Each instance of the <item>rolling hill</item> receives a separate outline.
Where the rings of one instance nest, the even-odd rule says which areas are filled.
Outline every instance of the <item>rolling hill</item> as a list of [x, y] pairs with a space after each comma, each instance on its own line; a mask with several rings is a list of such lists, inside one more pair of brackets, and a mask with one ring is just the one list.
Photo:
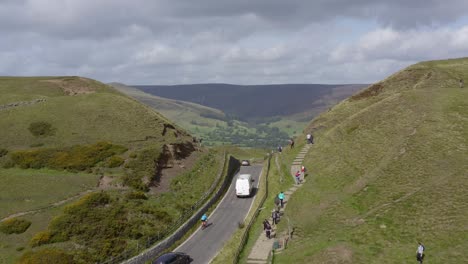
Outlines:
[[192, 206], [208, 188], [222, 165], [224, 157], [220, 151], [200, 148], [191, 135], [152, 109], [100, 82], [82, 77], [0, 77], [0, 186], [0, 263], [35, 263], [43, 261], [54, 263], [58, 259], [63, 263], [96, 263], [118, 255], [129, 247], [137, 247], [141, 250], [158, 234], [163, 233]]
[[[292, 197], [285, 212], [294, 227], [294, 235], [286, 250], [274, 257], [275, 263], [416, 263], [415, 254], [418, 240], [426, 246], [426, 263], [468, 263], [468, 256], [464, 253], [467, 246], [468, 200], [466, 194], [468, 186], [468, 87], [459, 88], [459, 79], [468, 79], [468, 58], [424, 62], [413, 65], [354, 95], [319, 116], [306, 128], [305, 133], [312, 131], [317, 140], [305, 158], [305, 166], [310, 169], [307, 181]], [[287, 229], [284, 221], [281, 229]], [[298, 142], [305, 138], [303, 134]]]

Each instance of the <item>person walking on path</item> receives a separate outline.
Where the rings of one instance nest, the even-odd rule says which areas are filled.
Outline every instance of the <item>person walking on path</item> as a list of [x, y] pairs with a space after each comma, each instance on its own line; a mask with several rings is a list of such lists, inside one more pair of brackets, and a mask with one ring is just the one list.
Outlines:
[[272, 221], [273, 225], [277, 225], [279, 221], [280, 216], [279, 215], [279, 211], [278, 213], [275, 209], [273, 210], [272, 211]]
[[301, 175], [303, 181], [305, 178], [306, 169], [304, 165], [302, 165], [301, 168]]
[[459, 82], [459, 87], [462, 88], [463, 88], [464, 84], [463, 79], [460, 79]]
[[417, 253], [416, 258], [418, 262], [418, 263], [422, 264], [423, 263], [424, 255], [425, 248], [423, 244], [419, 242], [418, 245], [419, 243], [416, 253]]
[[265, 231], [266, 231], [266, 236], [269, 240], [271, 237], [271, 233], [272, 229], [270, 225], [268, 225]]
[[285, 196], [283, 192], [281, 191], [278, 195], [279, 201], [280, 199], [280, 205], [282, 209], [284, 206], [284, 200]]
[[278, 152], [281, 153], [282, 153], [282, 146], [278, 146]]
[[271, 230], [271, 226], [268, 220], [266, 218], [263, 222], [263, 227], [266, 233], [267, 238], [270, 238]]
[[290, 147], [291, 149], [294, 148], [294, 141], [291, 137], [290, 142]]
[[301, 174], [300, 171], [297, 171], [295, 175], [296, 183], [298, 185], [299, 185], [301, 181], [300, 176], [301, 178]]
[[279, 212], [280, 208], [281, 201], [280, 200], [278, 196], [279, 195], [275, 196], [274, 201], [275, 206], [275, 210]]
[[313, 144], [313, 137], [310, 133], [306, 135], [308, 145], [309, 144]]

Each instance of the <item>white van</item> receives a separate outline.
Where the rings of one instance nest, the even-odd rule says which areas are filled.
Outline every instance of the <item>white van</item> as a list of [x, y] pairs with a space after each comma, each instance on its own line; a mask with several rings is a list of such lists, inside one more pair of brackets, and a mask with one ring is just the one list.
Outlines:
[[236, 195], [239, 197], [247, 197], [251, 195], [253, 187], [253, 182], [251, 174], [241, 174], [237, 177], [236, 184]]

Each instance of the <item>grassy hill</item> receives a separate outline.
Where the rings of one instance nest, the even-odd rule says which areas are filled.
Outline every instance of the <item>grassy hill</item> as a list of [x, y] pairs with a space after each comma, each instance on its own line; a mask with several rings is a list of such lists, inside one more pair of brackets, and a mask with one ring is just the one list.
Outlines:
[[0, 263], [37, 263], [41, 258], [52, 264], [58, 258], [64, 263], [94, 263], [119, 254], [128, 247], [146, 245], [157, 233], [162, 233], [189, 208], [193, 205], [208, 188], [222, 165], [223, 159], [222, 151], [197, 148], [189, 134], [152, 109], [106, 85], [90, 79], [78, 77], [0, 77], [0, 198]]
[[[428, 263], [468, 263], [468, 256], [464, 253], [467, 246], [468, 200], [466, 194], [468, 186], [468, 87], [459, 88], [459, 79], [468, 80], [468, 58], [450, 60], [422, 62], [409, 67], [349, 98], [318, 117], [309, 125], [305, 132], [313, 131], [316, 141], [305, 160], [305, 166], [310, 169], [307, 181], [292, 197], [285, 212], [295, 229], [293, 238], [284, 252], [275, 256], [274, 263], [416, 263], [415, 254], [418, 240], [426, 245], [426, 259]], [[283, 221], [282, 228], [286, 228]]]

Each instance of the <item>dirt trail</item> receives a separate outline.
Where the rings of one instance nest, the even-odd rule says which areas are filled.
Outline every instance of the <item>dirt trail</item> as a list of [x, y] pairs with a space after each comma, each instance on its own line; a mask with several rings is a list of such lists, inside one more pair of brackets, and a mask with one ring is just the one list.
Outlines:
[[0, 219], [0, 222], [13, 218], [26, 215], [37, 213], [50, 208], [57, 207], [71, 201], [81, 197], [82, 196], [86, 194], [90, 193], [94, 191], [94, 189], [92, 190], [87, 190], [76, 195], [63, 200], [58, 201], [49, 205], [36, 209], [28, 211], [20, 212], [9, 215], [6, 217], [2, 219]]

